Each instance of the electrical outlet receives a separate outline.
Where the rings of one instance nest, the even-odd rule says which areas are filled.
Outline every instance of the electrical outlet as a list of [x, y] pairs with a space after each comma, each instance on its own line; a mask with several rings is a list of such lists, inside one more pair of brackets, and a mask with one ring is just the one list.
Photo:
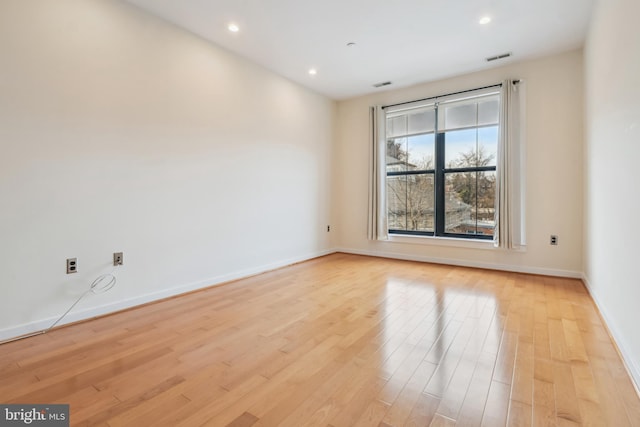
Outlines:
[[551, 235], [550, 238], [550, 245], [558, 245], [558, 236], [556, 235]]
[[68, 274], [77, 273], [77, 258], [68, 258], [66, 261], [66, 273]]
[[123, 265], [123, 252], [117, 252], [113, 254], [113, 264], [114, 266]]
[[327, 225], [327, 232], [330, 232], [330, 225]]

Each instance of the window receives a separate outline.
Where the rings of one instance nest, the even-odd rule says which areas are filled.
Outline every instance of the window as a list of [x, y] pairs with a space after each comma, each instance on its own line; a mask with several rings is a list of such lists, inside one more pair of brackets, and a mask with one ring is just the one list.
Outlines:
[[498, 152], [500, 88], [475, 92], [470, 92], [441, 100], [385, 108], [386, 178], [387, 220], [389, 234], [412, 234], [483, 239], [493, 239], [496, 223], [496, 169]]

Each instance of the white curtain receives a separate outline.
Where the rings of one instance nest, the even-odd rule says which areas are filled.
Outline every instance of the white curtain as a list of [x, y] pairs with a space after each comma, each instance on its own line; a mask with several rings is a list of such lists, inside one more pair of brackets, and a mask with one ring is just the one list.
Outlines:
[[521, 249], [526, 245], [524, 208], [525, 196], [525, 173], [524, 120], [524, 81], [505, 80], [502, 85], [501, 92], [500, 131], [498, 149], [497, 178], [497, 193], [496, 204], [497, 220], [495, 236], [495, 243], [497, 247], [505, 249]]
[[386, 174], [386, 149], [384, 128], [385, 120], [384, 111], [380, 106], [370, 107], [370, 145], [369, 178], [368, 229], [368, 239], [373, 240], [387, 240], [388, 236], [386, 200], [385, 196]]

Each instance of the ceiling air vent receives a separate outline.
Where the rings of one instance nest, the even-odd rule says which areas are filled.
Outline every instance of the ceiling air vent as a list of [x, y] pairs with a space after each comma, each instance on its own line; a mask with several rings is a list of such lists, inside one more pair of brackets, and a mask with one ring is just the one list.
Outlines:
[[391, 82], [389, 81], [384, 82], [378, 83], [373, 85], [373, 87], [377, 88], [389, 85], [391, 85]]
[[505, 53], [503, 54], [491, 57], [486, 58], [486, 61], [489, 62], [505, 58], [512, 56], [512, 53]]

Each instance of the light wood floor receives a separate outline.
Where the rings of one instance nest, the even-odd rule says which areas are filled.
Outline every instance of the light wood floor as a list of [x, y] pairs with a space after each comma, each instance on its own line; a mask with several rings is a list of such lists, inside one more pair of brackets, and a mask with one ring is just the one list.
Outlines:
[[640, 426], [640, 401], [591, 300], [580, 281], [336, 254], [272, 272], [57, 330], [50, 333], [0, 346], [0, 403], [70, 403], [72, 425], [133, 426], [407, 426]]

